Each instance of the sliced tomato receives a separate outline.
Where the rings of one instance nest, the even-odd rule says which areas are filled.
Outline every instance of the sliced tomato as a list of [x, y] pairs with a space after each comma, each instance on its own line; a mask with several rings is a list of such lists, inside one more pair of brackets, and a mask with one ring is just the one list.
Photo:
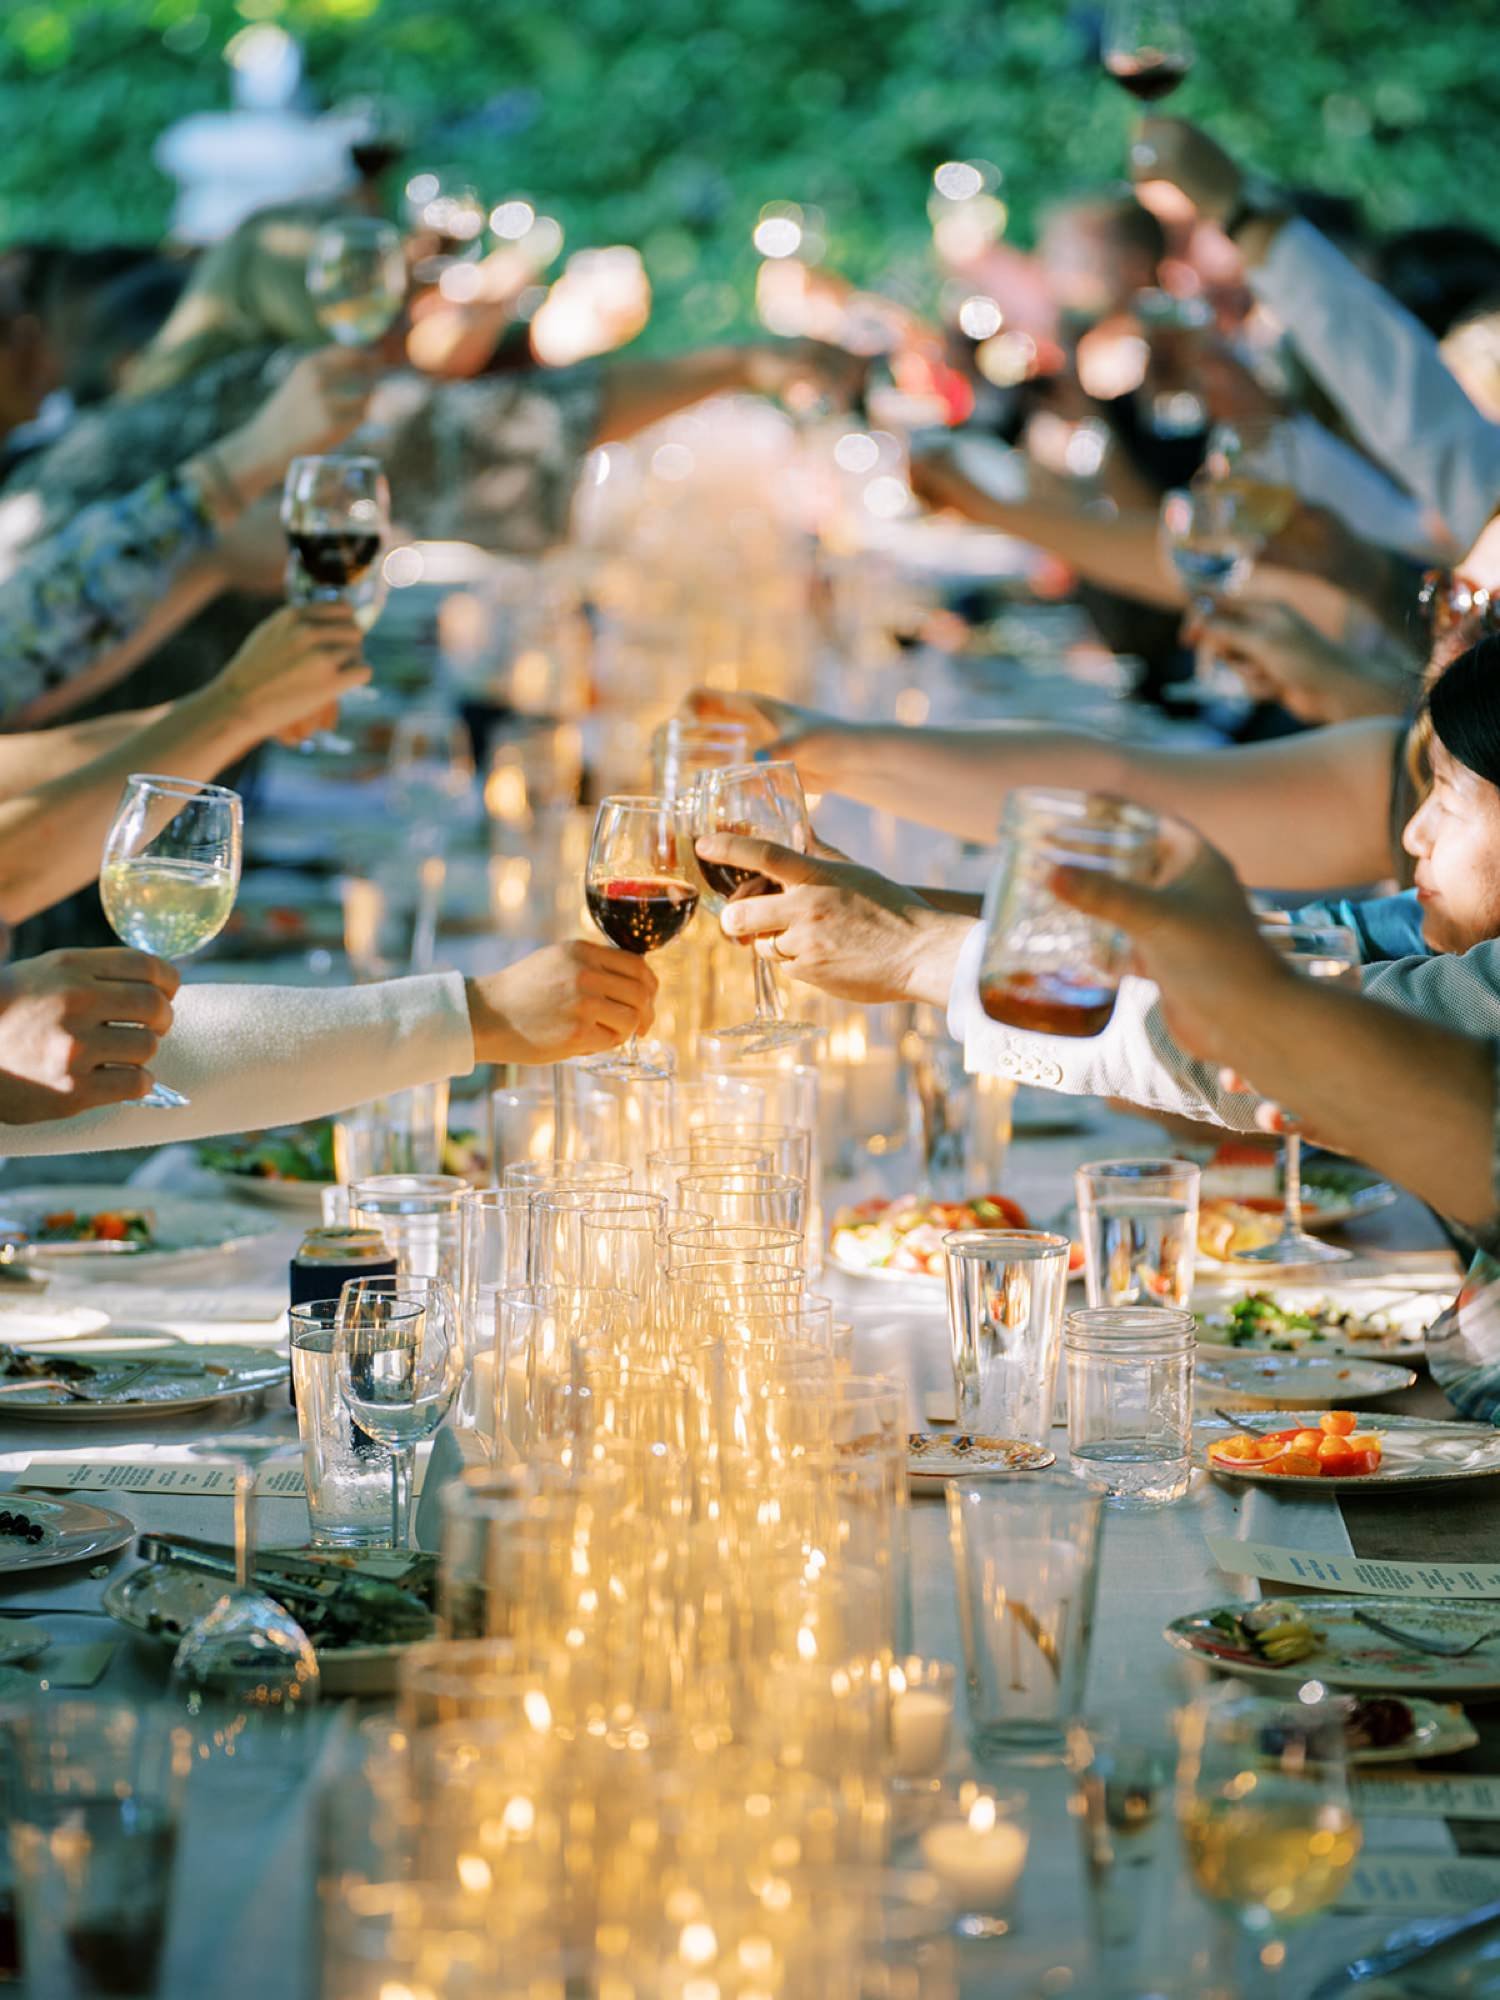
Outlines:
[[1348, 1441], [1350, 1448], [1357, 1451], [1372, 1451], [1378, 1459], [1381, 1452], [1381, 1442], [1379, 1434], [1356, 1432], [1349, 1436]]
[[1319, 1417], [1319, 1428], [1326, 1433], [1342, 1437], [1347, 1437], [1356, 1430], [1356, 1418], [1352, 1412], [1344, 1411], [1329, 1411]]
[[1350, 1452], [1351, 1461], [1350, 1470], [1351, 1475], [1366, 1475], [1378, 1472], [1382, 1460], [1378, 1448], [1373, 1451], [1364, 1450]]
[[1313, 1477], [1321, 1476], [1321, 1466], [1315, 1450], [1309, 1453], [1289, 1448], [1282, 1453], [1278, 1462], [1278, 1470], [1290, 1476]]
[[1328, 1435], [1323, 1438], [1317, 1453], [1322, 1473], [1327, 1476], [1352, 1476], [1361, 1469], [1361, 1455], [1352, 1451], [1344, 1437]]
[[1302, 1429], [1292, 1434], [1288, 1441], [1287, 1450], [1302, 1456], [1316, 1458], [1323, 1436], [1318, 1430]]
[[1276, 1457], [1281, 1448], [1275, 1439], [1246, 1434], [1238, 1434], [1227, 1439], [1215, 1441], [1210, 1447], [1210, 1455], [1235, 1464], [1260, 1464]]
[[124, 1215], [112, 1212], [103, 1212], [95, 1215], [92, 1222], [92, 1234], [96, 1240], [107, 1241], [123, 1240], [127, 1233], [127, 1225]]

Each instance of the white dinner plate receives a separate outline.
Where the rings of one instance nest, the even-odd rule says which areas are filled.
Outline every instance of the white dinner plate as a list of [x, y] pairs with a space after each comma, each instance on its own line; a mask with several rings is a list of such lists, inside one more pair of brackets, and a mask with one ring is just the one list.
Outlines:
[[10, 1534], [0, 1534], [0, 1576], [100, 1559], [126, 1546], [136, 1534], [135, 1524], [119, 1513], [73, 1500], [52, 1499], [29, 1493], [10, 1490], [0, 1494], [0, 1509], [23, 1514], [43, 1528], [43, 1538], [32, 1543]]
[[[1200, 1349], [1242, 1354], [1293, 1353], [1324, 1356], [1351, 1356], [1398, 1365], [1419, 1363], [1425, 1359], [1425, 1331], [1451, 1303], [1454, 1291], [1385, 1287], [1364, 1282], [1284, 1283], [1269, 1274], [1232, 1284], [1197, 1285], [1191, 1305], [1199, 1320]], [[1253, 1294], [1265, 1294], [1284, 1310], [1299, 1313], [1320, 1322], [1309, 1330], [1257, 1334], [1245, 1342], [1230, 1342], [1227, 1315], [1234, 1302]], [[1337, 1316], [1344, 1324], [1321, 1323]]]
[[217, 1169], [213, 1170], [215, 1178], [228, 1197], [296, 1219], [316, 1222], [321, 1220], [324, 1183], [306, 1180], [278, 1179]]
[[1493, 1604], [1445, 1603], [1416, 1599], [1340, 1595], [1295, 1597], [1295, 1606], [1322, 1635], [1315, 1651], [1291, 1664], [1278, 1667], [1241, 1651], [1210, 1622], [1217, 1612], [1243, 1613], [1245, 1603], [1211, 1607], [1176, 1618], [1163, 1631], [1167, 1643], [1223, 1671], [1270, 1688], [1296, 1689], [1313, 1678], [1335, 1688], [1396, 1693], [1408, 1699], [1408, 1689], [1439, 1697], [1500, 1692], [1500, 1635], [1487, 1640], [1465, 1657], [1444, 1659], [1407, 1648], [1359, 1622], [1353, 1614], [1360, 1608], [1402, 1629], [1442, 1638], [1470, 1638], [1493, 1629], [1497, 1622]]
[[[86, 1351], [56, 1359], [87, 1367], [91, 1373], [78, 1379], [76, 1387], [87, 1392], [89, 1400], [80, 1400], [61, 1389], [17, 1390], [0, 1397], [0, 1418], [63, 1423], [109, 1423], [187, 1414], [226, 1400], [249, 1401], [286, 1382], [287, 1364], [278, 1355], [263, 1348], [178, 1344], [143, 1352], [138, 1348], [110, 1353], [92, 1346]], [[120, 1393], [110, 1394], [116, 1382]]]
[[26, 1225], [38, 1225], [47, 1214], [65, 1211], [89, 1213], [123, 1210], [149, 1213], [153, 1219], [153, 1240], [146, 1246], [128, 1249], [106, 1243], [32, 1243], [24, 1255], [39, 1262], [86, 1262], [159, 1271], [167, 1262], [229, 1251], [273, 1232], [280, 1226], [272, 1216], [234, 1202], [97, 1183], [8, 1189], [0, 1198], [0, 1208]]
[[[1303, 1492], [1310, 1490], [1343, 1494], [1372, 1491], [1385, 1495], [1500, 1474], [1500, 1432], [1493, 1425], [1379, 1413], [1370, 1413], [1357, 1428], [1380, 1435], [1383, 1461], [1375, 1472], [1350, 1476], [1294, 1475], [1271, 1473], [1251, 1462], [1233, 1465], [1208, 1456], [1208, 1444], [1235, 1434], [1238, 1426], [1208, 1413], [1195, 1416], [1195, 1460], [1221, 1479]], [[1257, 1412], [1244, 1429], [1269, 1431], [1302, 1427], [1306, 1412], [1290, 1409]]]
[[1413, 1369], [1355, 1355], [1290, 1353], [1220, 1348], [1200, 1342], [1194, 1361], [1198, 1403], [1250, 1410], [1333, 1410], [1389, 1395], [1411, 1387], [1419, 1379]]

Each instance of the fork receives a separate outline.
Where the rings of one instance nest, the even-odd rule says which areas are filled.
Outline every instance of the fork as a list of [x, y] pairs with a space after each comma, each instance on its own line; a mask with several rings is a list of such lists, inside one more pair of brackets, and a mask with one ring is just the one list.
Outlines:
[[1439, 1658], [1456, 1659], [1468, 1656], [1489, 1640], [1500, 1635], [1500, 1625], [1488, 1628], [1472, 1639], [1448, 1639], [1410, 1633], [1388, 1624], [1365, 1610], [1356, 1607], [1353, 1613], [1355, 1619], [1386, 1637], [1419, 1652]]

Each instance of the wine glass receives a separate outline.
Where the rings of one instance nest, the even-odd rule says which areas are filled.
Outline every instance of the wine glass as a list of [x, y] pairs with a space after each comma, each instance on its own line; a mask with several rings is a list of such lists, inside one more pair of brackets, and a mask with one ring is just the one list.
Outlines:
[[401, 233], [390, 223], [374, 217], [346, 216], [326, 223], [315, 235], [307, 263], [306, 284], [318, 321], [336, 344], [352, 347], [376, 344], [399, 316], [406, 298], [407, 276]]
[[[1160, 522], [1165, 549], [1201, 620], [1212, 616], [1222, 598], [1244, 587], [1265, 538], [1256, 529], [1236, 490], [1210, 479], [1197, 481], [1191, 488], [1169, 491], [1162, 500]], [[1239, 679], [1211, 658], [1202, 664], [1201, 677], [1207, 690], [1224, 694], [1244, 693]]]
[[[764, 838], [803, 853], [810, 851], [813, 839], [799, 773], [791, 762], [770, 761], [709, 769], [701, 777], [690, 802], [695, 834], [730, 833]], [[808, 1023], [785, 1021], [771, 963], [754, 953], [755, 1012], [751, 1021], [715, 1031], [715, 1038], [746, 1054], [761, 1054], [798, 1043], [813, 1031]], [[719, 862], [707, 862], [695, 852], [697, 867], [710, 896], [710, 908], [719, 909], [733, 896], [772, 892], [772, 886], [752, 871]]]
[[1351, 1803], [1344, 1732], [1338, 1706], [1323, 1700], [1320, 1684], [1310, 1683], [1295, 1697], [1257, 1694], [1225, 1685], [1189, 1705], [1178, 1717], [1177, 1818], [1186, 1856], [1197, 1890], [1231, 1916], [1251, 1950], [1247, 1976], [1236, 1988], [1249, 1996], [1277, 1994], [1287, 1950], [1281, 1932], [1326, 1910], [1342, 1889], [1361, 1847], [1361, 1830]]
[[391, 1452], [392, 1511], [391, 1546], [398, 1549], [407, 1546], [416, 1444], [440, 1429], [458, 1392], [462, 1371], [462, 1349], [453, 1320], [432, 1308], [430, 1299], [402, 1286], [393, 1291], [350, 1286], [341, 1297], [334, 1347], [341, 1400], [357, 1427]]
[[[116, 935], [129, 946], [164, 957], [184, 957], [203, 947], [222, 930], [232, 910], [240, 877], [243, 817], [241, 796], [226, 787], [154, 774], [130, 775], [105, 841], [99, 890], [105, 915]], [[158, 1080], [138, 1103], [155, 1108], [184, 1108], [190, 1099]]]
[[[685, 871], [673, 803], [658, 795], [617, 795], [604, 798], [598, 809], [586, 866], [585, 892], [588, 909], [600, 932], [619, 948], [640, 956], [663, 947], [679, 935], [694, 915], [700, 892]], [[641, 1057], [634, 1032], [621, 1052], [592, 1065], [602, 1073], [619, 1076], [656, 1076], [664, 1072]]]
[[1209, 434], [1204, 464], [1207, 477], [1220, 491], [1234, 495], [1240, 519], [1250, 532], [1266, 540], [1285, 530], [1299, 500], [1297, 435], [1293, 427], [1280, 417], [1262, 417], [1215, 424]]
[[1140, 103], [1153, 104], [1166, 97], [1184, 81], [1193, 64], [1194, 50], [1176, 0], [1109, 0], [1100, 50], [1105, 71]]
[[[1233, 1261], [1270, 1264], [1334, 1263], [1348, 1260], [1353, 1253], [1311, 1235], [1302, 1226], [1301, 1135], [1294, 1121], [1285, 1132], [1283, 1155], [1283, 1227], [1274, 1242], [1236, 1254]], [[1308, 926], [1267, 919], [1260, 922], [1261, 933], [1301, 975], [1316, 979], [1341, 979], [1357, 987], [1361, 953], [1353, 930], [1339, 926]]]
[[172, 1684], [214, 1752], [241, 1759], [266, 1726], [289, 1722], [315, 1703], [319, 1689], [319, 1666], [314, 1648], [302, 1626], [280, 1603], [253, 1586], [255, 1557], [254, 1490], [260, 1465], [286, 1448], [278, 1438], [249, 1433], [194, 1443], [190, 1448], [196, 1455], [232, 1461], [234, 1472], [235, 1583], [183, 1636], [172, 1662]]
[[287, 571], [287, 595], [293, 603], [352, 602], [354, 591], [376, 561], [389, 528], [390, 495], [379, 459], [352, 455], [310, 455], [293, 458], [285, 478], [280, 515], [291, 549]]

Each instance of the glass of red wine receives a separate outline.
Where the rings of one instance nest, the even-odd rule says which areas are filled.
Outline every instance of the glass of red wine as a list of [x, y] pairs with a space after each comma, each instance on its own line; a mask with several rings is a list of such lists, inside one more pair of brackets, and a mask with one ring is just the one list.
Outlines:
[[[674, 805], [663, 797], [650, 795], [617, 795], [604, 798], [598, 808], [586, 869], [585, 892], [589, 912], [602, 934], [618, 948], [639, 955], [663, 948], [682, 932], [697, 908], [700, 893], [683, 866]], [[634, 1033], [621, 1051], [590, 1066], [606, 1074], [621, 1076], [658, 1076], [665, 1071], [641, 1057]]]
[[349, 601], [379, 556], [389, 528], [390, 497], [381, 461], [365, 456], [323, 455], [296, 457], [287, 468], [280, 517], [291, 549], [286, 579], [288, 599], [294, 603]]
[[1165, 98], [1184, 81], [1193, 64], [1194, 50], [1176, 0], [1111, 0], [1106, 12], [1101, 51], [1104, 70], [1140, 103], [1151, 105]]
[[[714, 768], [701, 774], [692, 796], [695, 833], [700, 838], [712, 833], [732, 833], [765, 839], [804, 853], [811, 849], [812, 837], [802, 785], [795, 765], [786, 760]], [[760, 1054], [797, 1044], [814, 1031], [810, 1023], [785, 1021], [772, 966], [757, 952], [754, 958], [755, 1008], [752, 1020], [714, 1032], [717, 1040], [738, 1048], [742, 1054]], [[706, 860], [695, 850], [696, 866], [714, 910], [732, 899], [774, 892], [776, 886], [751, 870]]]

